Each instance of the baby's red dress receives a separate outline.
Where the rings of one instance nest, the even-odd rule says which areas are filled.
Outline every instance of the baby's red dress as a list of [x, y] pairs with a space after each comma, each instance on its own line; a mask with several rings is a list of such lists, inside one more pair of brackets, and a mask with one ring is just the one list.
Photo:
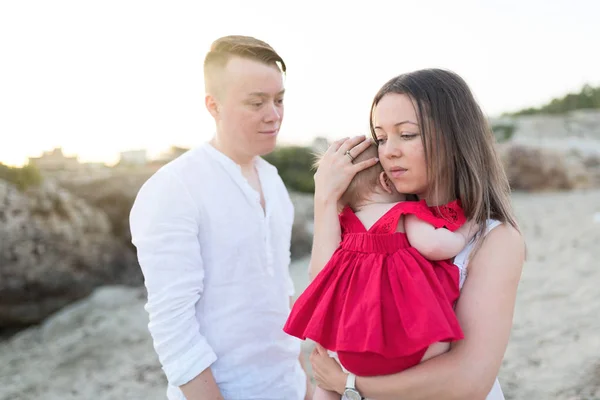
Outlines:
[[454, 232], [466, 221], [460, 203], [456, 200], [443, 206], [428, 207], [424, 201], [397, 203], [368, 230], [348, 206], [340, 214], [342, 241], [328, 263], [297, 300], [284, 327], [286, 333], [304, 340], [308, 338], [337, 353], [341, 364], [348, 370], [359, 376], [385, 375], [399, 372], [419, 363], [429, 346], [440, 341], [456, 341], [465, 338], [452, 306], [459, 297], [459, 270], [451, 261], [430, 261], [423, 257], [409, 242], [405, 233], [395, 232], [401, 215], [412, 214], [438, 228], [444, 227]]

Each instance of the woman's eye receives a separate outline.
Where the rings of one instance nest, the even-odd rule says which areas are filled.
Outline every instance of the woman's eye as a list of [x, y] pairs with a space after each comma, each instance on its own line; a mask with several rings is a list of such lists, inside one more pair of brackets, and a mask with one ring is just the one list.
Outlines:
[[410, 140], [418, 136], [418, 134], [402, 134], [401, 136], [403, 140]]
[[380, 145], [378, 144], [382, 144], [384, 143], [386, 139], [384, 138], [378, 138], [376, 141], [377, 144]]

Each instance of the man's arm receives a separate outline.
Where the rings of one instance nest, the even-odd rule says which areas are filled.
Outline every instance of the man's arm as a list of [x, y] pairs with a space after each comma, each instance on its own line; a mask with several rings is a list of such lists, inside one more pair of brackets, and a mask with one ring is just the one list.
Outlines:
[[199, 332], [195, 306], [203, 291], [204, 272], [197, 230], [201, 223], [197, 208], [188, 192], [178, 177], [162, 169], [146, 182], [139, 192], [130, 214], [130, 224], [133, 244], [137, 247], [138, 260], [144, 275], [148, 298], [145, 308], [149, 316], [149, 328], [159, 360], [170, 384], [180, 387], [188, 400], [203, 399], [222, 399], [209, 367], [217, 358], [209, 343]]

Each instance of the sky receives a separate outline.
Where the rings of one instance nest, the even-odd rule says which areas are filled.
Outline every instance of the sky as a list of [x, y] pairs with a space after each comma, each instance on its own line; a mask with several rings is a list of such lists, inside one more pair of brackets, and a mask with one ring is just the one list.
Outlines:
[[77, 0], [29, 1], [0, 1], [0, 162], [21, 166], [29, 156], [38, 156], [44, 151], [61, 145], [67, 155], [78, 155], [81, 161], [117, 162], [119, 151], [146, 148], [152, 156], [172, 145], [190, 147], [212, 138], [215, 126], [204, 106], [202, 63], [213, 39], [230, 34], [250, 35], [269, 42], [284, 59], [288, 68], [286, 83], [285, 116], [279, 139], [280, 143], [308, 144], [316, 135], [334, 139], [368, 132], [369, 104], [382, 83], [401, 73], [428, 67], [452, 69], [465, 79], [488, 116], [541, 104], [572, 91], [578, 91], [584, 83], [600, 85], [600, 23], [600, 1], [507, 0], [371, 1], [229, 1]]

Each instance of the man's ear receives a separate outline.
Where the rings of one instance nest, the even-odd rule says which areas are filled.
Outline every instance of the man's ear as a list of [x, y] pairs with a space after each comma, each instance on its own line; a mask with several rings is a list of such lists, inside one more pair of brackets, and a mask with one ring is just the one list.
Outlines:
[[215, 96], [210, 94], [206, 94], [205, 99], [205, 105], [208, 111], [215, 120], [219, 119], [220, 110], [220, 106], [218, 101]]
[[379, 176], [379, 178], [380, 184], [384, 191], [388, 193], [388, 194], [392, 194], [393, 191], [391, 182], [388, 177], [386, 173], [382, 171]]

